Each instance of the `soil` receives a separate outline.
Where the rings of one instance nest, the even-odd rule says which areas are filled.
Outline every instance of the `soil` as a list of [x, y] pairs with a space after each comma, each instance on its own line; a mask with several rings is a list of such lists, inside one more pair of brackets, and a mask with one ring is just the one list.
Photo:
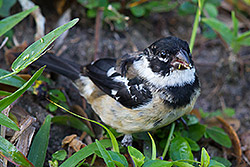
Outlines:
[[[201, 94], [196, 103], [194, 108], [201, 109], [205, 112], [212, 112], [218, 110], [222, 110], [226, 108], [231, 108], [235, 109], [236, 113], [233, 117], [239, 120], [241, 124], [236, 134], [240, 135], [249, 129], [250, 125], [250, 91], [249, 87], [250, 83], [250, 75], [249, 64], [237, 63], [241, 60], [249, 59], [250, 55], [250, 48], [243, 47], [237, 56], [237, 62], [233, 63], [229, 61], [229, 53], [224, 46], [222, 41], [218, 38], [212, 40], [206, 39], [201, 35], [199, 30], [193, 52], [193, 57], [201, 84]], [[121, 32], [112, 31], [108, 25], [104, 23], [101, 34], [100, 47], [100, 52], [99, 57], [118, 57], [136, 49], [143, 49], [157, 39], [171, 35], [176, 36], [184, 40], [189, 41], [192, 32], [193, 16], [187, 16], [183, 17], [178, 15], [174, 10], [170, 12], [161, 14], [152, 14], [147, 17], [129, 21], [128, 30]], [[64, 40], [62, 45], [57, 50], [52, 49], [55, 54], [64, 49], [60, 56], [81, 64], [83, 65], [89, 63], [93, 60], [94, 50], [94, 20], [87, 19], [81, 6], [75, 4], [71, 6], [72, 10], [72, 18], [78, 17], [80, 20], [77, 25], [70, 29], [67, 36]], [[45, 109], [44, 100], [28, 92], [19, 98], [17, 105], [23, 108], [33, 116], [37, 118], [36, 128], [38, 129], [44, 120], [45, 116], [48, 114], [56, 115]], [[66, 136], [73, 134], [81, 135], [81, 132], [69, 127], [56, 125], [52, 124], [47, 159], [51, 159], [51, 154], [60, 149], [62, 140]], [[14, 28], [15, 36], [20, 43], [26, 41], [30, 44], [34, 41], [35, 27], [33, 19], [30, 15]], [[71, 104], [83, 105], [82, 99], [73, 86], [70, 81], [62, 76], [56, 76], [54, 88], [59, 88], [64, 90], [69, 98]], [[42, 7], [43, 14], [46, 18], [46, 33], [55, 28], [55, 24], [59, 18], [58, 14]], [[0, 68], [9, 69], [9, 67], [6, 63], [3, 55], [4, 53], [3, 48], [0, 52]], [[59, 114], [65, 114], [61, 111], [58, 111]], [[234, 66], [231, 69], [230, 65]], [[16, 8], [19, 9], [18, 5]]]

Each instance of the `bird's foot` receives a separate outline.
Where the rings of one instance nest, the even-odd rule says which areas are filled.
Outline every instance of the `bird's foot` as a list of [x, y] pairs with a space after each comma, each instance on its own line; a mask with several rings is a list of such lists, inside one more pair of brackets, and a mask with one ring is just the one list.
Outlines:
[[125, 135], [122, 140], [121, 143], [121, 145], [125, 147], [130, 146], [132, 146], [133, 139], [132, 135], [129, 134], [125, 134]]

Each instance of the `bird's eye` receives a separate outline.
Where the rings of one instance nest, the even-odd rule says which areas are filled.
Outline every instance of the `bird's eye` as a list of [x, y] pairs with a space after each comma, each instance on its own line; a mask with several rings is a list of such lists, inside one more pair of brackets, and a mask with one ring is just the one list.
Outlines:
[[160, 57], [165, 58], [166, 58], [167, 55], [165, 51], [161, 51], [160, 53]]

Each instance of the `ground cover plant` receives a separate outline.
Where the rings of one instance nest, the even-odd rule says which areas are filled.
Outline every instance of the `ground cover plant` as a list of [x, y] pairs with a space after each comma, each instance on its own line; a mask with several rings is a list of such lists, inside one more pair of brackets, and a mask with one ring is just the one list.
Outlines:
[[[55, 40], [66, 31], [74, 31], [80, 18], [65, 20], [63, 25], [53, 29], [21, 51], [15, 51], [20, 56], [10, 64], [12, 72], [0, 68], [0, 93], [1, 97], [0, 104], [0, 122], [1, 128], [0, 145], [1, 165], [6, 166], [13, 164], [17, 166], [116, 166], [206, 166], [224, 166], [249, 165], [249, 148], [246, 142], [250, 135], [244, 132], [240, 142], [238, 135], [233, 128], [227, 121], [238, 115], [236, 109], [226, 106], [222, 98], [214, 98], [217, 103], [221, 103], [223, 107], [204, 112], [205, 105], [198, 101], [199, 109], [195, 108], [190, 114], [184, 117], [187, 126], [179, 122], [175, 122], [166, 127], [150, 132], [134, 134], [134, 146], [122, 147], [120, 143], [122, 134], [117, 133], [114, 129], [99, 122], [97, 117], [89, 115], [90, 107], [78, 96], [81, 105], [72, 105], [72, 101], [65, 89], [56, 85], [53, 76], [48, 79], [49, 74], [44, 71], [45, 66], [36, 70], [29, 68], [30, 75], [18, 75], [25, 72], [24, 70], [46, 52], [50, 52], [51, 48], [56, 47]], [[207, 1], [203, 0], [193, 1], [186, 1], [182, 3], [167, 0], [157, 1], [150, 1], [144, 0], [119, 2], [107, 1], [80, 0], [73, 2], [76, 6], [71, 6], [65, 1], [58, 1], [54, 7], [59, 15], [72, 8], [76, 8], [81, 12], [85, 12], [85, 22], [92, 23], [95, 19], [94, 34], [91, 32], [94, 42], [87, 47], [92, 48], [91, 55], [84, 61], [96, 59], [102, 56], [100, 46], [103, 36], [102, 30], [114, 32], [114, 40], [123, 40], [122, 34], [134, 33], [128, 30], [133, 22], [148, 25], [142, 21], [154, 15], [161, 17], [176, 11], [175, 17], [186, 15], [193, 18], [188, 37], [190, 49], [195, 56], [198, 38], [220, 40], [224, 49], [228, 53], [225, 61], [213, 68], [215, 72], [221, 66], [229, 71], [224, 78], [233, 83], [249, 74], [248, 56], [241, 56], [242, 48], [250, 45], [250, 32], [248, 27], [241, 24], [243, 19], [249, 17], [245, 9], [239, 5], [246, 2], [237, 3], [234, 10], [228, 12], [231, 25], [225, 25], [228, 23], [220, 20], [220, 11], [224, 4], [220, 0]], [[0, 21], [0, 33], [2, 41], [1, 47], [12, 48], [15, 42], [14, 31], [10, 29], [38, 8], [37, 6], [19, 13], [9, 16], [10, 7], [17, 8], [17, 3], [9, 2], [2, 0], [0, 14], [5, 18]], [[31, 113], [25, 119], [11, 110], [24, 97], [35, 98], [37, 105], [43, 106], [46, 114], [42, 115]], [[51, 138], [58, 136], [57, 129], [52, 129], [55, 125], [59, 127], [74, 129], [78, 135], [72, 133], [64, 135], [64, 139], [57, 142], [65, 148], [54, 149], [50, 146]], [[35, 118], [42, 124], [34, 128], [27, 136], [28, 130], [35, 122]], [[39, 7], [46, 6], [46, 2], [38, 2]], [[78, 45], [79, 38], [74, 38], [73, 44]], [[28, 142], [26, 149], [21, 149], [25, 142]], [[212, 90], [214, 94], [223, 86]], [[62, 45], [58, 52], [65, 52]], [[225, 154], [218, 154], [222, 149]], [[8, 131], [12, 131], [12, 135], [8, 135]], [[220, 148], [214, 151], [213, 147]], [[84, 40], [89, 40], [86, 36]], [[243, 97], [248, 99], [248, 95]], [[8, 54], [5, 59], [9, 58]]]

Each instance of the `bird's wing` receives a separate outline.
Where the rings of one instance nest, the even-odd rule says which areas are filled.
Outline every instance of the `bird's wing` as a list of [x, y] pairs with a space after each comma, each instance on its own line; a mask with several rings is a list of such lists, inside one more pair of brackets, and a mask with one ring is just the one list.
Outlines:
[[86, 66], [85, 70], [85, 74], [92, 80], [94, 84], [107, 94], [119, 102], [124, 106], [130, 108], [135, 108], [139, 107], [144, 104], [148, 103], [151, 99], [152, 95], [150, 91], [144, 84], [142, 80], [137, 77], [130, 79], [126, 78], [116, 71], [115, 66], [116, 68], [116, 60], [114, 59], [100, 59], [93, 63]]

